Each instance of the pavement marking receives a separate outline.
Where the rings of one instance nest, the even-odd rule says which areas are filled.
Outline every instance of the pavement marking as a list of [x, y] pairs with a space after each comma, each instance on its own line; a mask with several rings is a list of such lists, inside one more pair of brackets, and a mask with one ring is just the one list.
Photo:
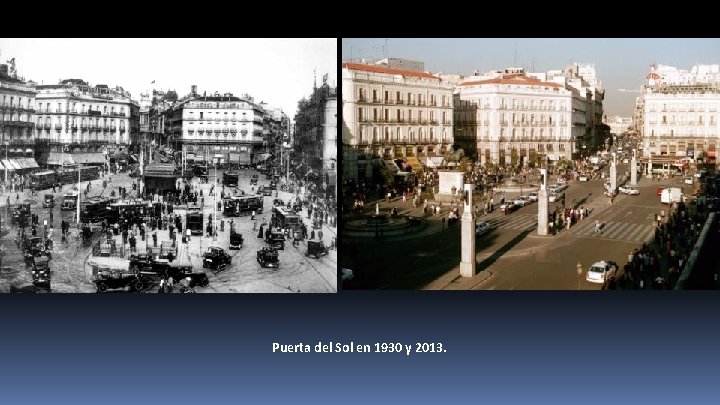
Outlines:
[[626, 237], [630, 234], [630, 233], [635, 231], [638, 227], [636, 224], [631, 224], [633, 225], [627, 224], [631, 226], [626, 226], [621, 230], [617, 236], [617, 239], [630, 239]]

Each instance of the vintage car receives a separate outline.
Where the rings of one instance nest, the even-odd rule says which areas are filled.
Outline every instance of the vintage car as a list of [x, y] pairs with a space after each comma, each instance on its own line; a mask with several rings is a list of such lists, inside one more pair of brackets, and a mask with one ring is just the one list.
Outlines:
[[237, 232], [233, 231], [232, 231], [230, 235], [229, 249], [238, 249], [242, 248], [244, 241], [242, 236], [243, 235]]
[[51, 273], [49, 267], [49, 258], [44, 256], [35, 258], [32, 271], [33, 283], [36, 286], [44, 288], [50, 291], [50, 283]]
[[176, 283], [180, 283], [184, 281], [184, 286], [181, 283], [180, 292], [185, 292], [183, 287], [191, 287], [198, 286], [207, 287], [209, 284], [209, 279], [206, 273], [202, 272], [194, 272], [192, 265], [188, 264], [167, 263], [161, 265], [164, 269], [164, 277], [167, 278], [172, 277]]
[[98, 292], [104, 292], [110, 289], [122, 289], [126, 291], [142, 291], [146, 285], [146, 280], [139, 276], [134, 274], [122, 273], [114, 271], [110, 272], [102, 271], [98, 273], [98, 278], [92, 281], [96, 286]]
[[317, 259], [321, 256], [327, 255], [329, 253], [328, 248], [324, 245], [322, 241], [314, 241], [310, 240], [308, 243], [308, 249], [305, 254], [306, 257], [312, 256]]
[[137, 275], [146, 274], [151, 274], [153, 275], [158, 273], [158, 271], [155, 267], [156, 263], [157, 263], [153, 255], [145, 253], [141, 253], [137, 254], [131, 254], [129, 260], [130, 260], [129, 267], [129, 271], [133, 274]]
[[221, 248], [212, 246], [214, 247], [209, 247], [203, 256], [203, 268], [218, 269], [227, 266], [231, 264], [231, 257]]
[[23, 227], [28, 226], [31, 212], [30, 205], [29, 203], [24, 203], [18, 205], [15, 209], [12, 215], [12, 219], [14, 224], [18, 226]]
[[260, 192], [263, 196], [272, 196], [272, 194], [274, 190], [271, 188], [266, 186], [265, 188], [264, 186]]
[[277, 268], [279, 267], [278, 253], [276, 249], [265, 247], [258, 251], [257, 252], [257, 261], [262, 267]]
[[273, 206], [284, 206], [285, 204], [282, 199], [275, 198], [273, 201]]
[[250, 180], [250, 184], [253, 185], [257, 185], [258, 180], [258, 176], [257, 174], [253, 174]]
[[55, 206], [54, 195], [50, 194], [45, 194], [43, 204], [42, 203], [43, 208], [52, 208]]
[[272, 231], [268, 233], [267, 232], [266, 241], [268, 243], [269, 247], [281, 250], [284, 250], [284, 246], [285, 236], [283, 232]]

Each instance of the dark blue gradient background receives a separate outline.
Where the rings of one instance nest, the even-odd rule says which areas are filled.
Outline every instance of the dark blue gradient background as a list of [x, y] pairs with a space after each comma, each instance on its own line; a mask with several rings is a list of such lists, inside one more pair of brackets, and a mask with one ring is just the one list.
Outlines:
[[[711, 292], [668, 293], [618, 292], [593, 293], [529, 292], [430, 293], [424, 292], [347, 292], [336, 295], [119, 295], [0, 295], [0, 403], [108, 404], [117, 403], [234, 403], [454, 403], [460, 398], [486, 404], [718, 403], [720, 360], [720, 296]], [[383, 353], [271, 353], [272, 342], [315, 344], [319, 341], [371, 343], [378, 342], [442, 342], [448, 353]]]

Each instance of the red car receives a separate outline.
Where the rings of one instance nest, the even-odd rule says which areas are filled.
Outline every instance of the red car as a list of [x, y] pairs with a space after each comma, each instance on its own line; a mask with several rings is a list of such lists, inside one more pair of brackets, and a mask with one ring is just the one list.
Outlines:
[[661, 196], [662, 194], [662, 190], [663, 192], [664, 188], [657, 188], [656, 190], [656, 194], [657, 196]]

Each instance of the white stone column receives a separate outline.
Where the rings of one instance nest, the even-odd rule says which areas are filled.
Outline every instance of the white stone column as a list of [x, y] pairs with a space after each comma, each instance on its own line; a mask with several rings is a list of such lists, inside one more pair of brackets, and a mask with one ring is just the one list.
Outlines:
[[631, 159], [630, 169], [631, 173], [630, 183], [633, 187], [637, 185], [637, 161], [635, 153], [635, 151], [633, 151], [633, 155]]
[[538, 235], [544, 236], [548, 235], [548, 196], [546, 187], [547, 181], [547, 169], [543, 168], [540, 170], [541, 178], [540, 189], [538, 192], [538, 226], [537, 231]]
[[615, 192], [617, 188], [617, 175], [616, 160], [616, 156], [613, 152], [612, 159], [610, 170], [610, 187], [612, 192], [615, 193]]
[[473, 184], [464, 184], [464, 203], [463, 212], [461, 220], [461, 252], [460, 273], [462, 277], [472, 277], [476, 275], [475, 220], [473, 216], [472, 197]]

